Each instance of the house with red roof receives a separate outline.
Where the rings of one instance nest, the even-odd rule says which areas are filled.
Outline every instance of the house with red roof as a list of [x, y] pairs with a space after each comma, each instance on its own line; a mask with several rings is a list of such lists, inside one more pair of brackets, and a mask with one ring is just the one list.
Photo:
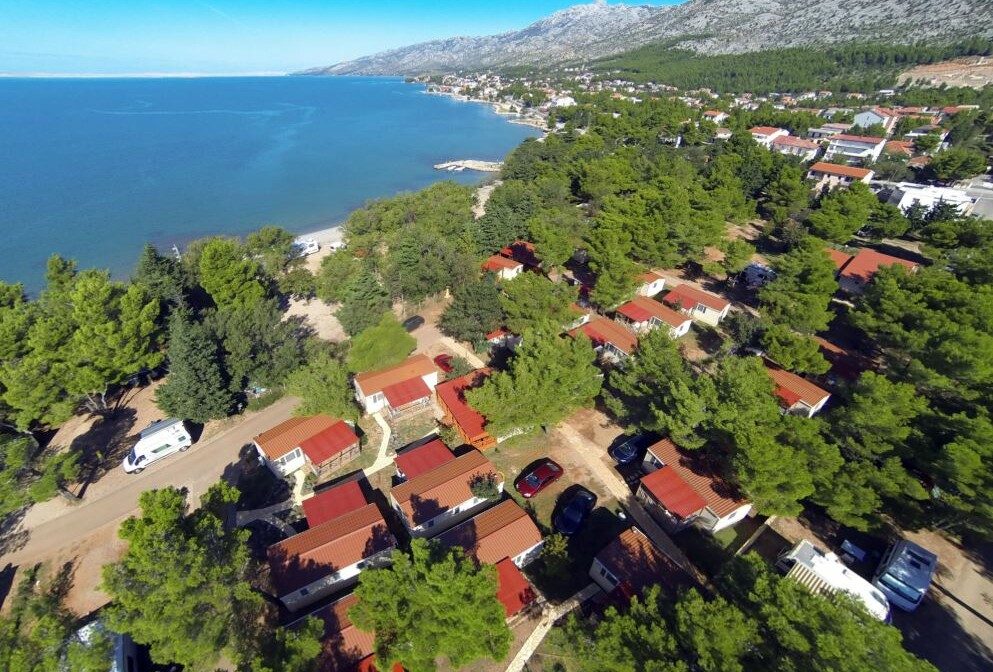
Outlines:
[[491, 272], [495, 274], [502, 280], [511, 280], [515, 278], [524, 271], [524, 266], [521, 262], [510, 259], [501, 255], [492, 255], [483, 264], [481, 269], [485, 272]]
[[839, 272], [850, 262], [853, 257], [845, 252], [831, 247], [826, 247], [824, 250], [826, 254], [830, 257], [836, 268], [836, 271]]
[[446, 548], [459, 547], [470, 557], [481, 563], [494, 564], [509, 558], [517, 568], [523, 568], [539, 556], [544, 542], [541, 532], [526, 511], [512, 499], [507, 499], [453, 527], [435, 538], [441, 546]]
[[713, 534], [736, 524], [750, 513], [753, 505], [741, 496], [740, 492], [712, 468], [700, 453], [680, 450], [670, 439], [664, 439], [649, 447], [641, 467], [648, 473], [642, 477], [636, 496], [659, 523], [670, 532], [677, 532], [691, 525]]
[[810, 381], [771, 363], [767, 363], [766, 369], [775, 386], [774, 394], [785, 412], [810, 418], [820, 411], [830, 398], [830, 393]]
[[727, 315], [731, 306], [730, 302], [717, 296], [688, 285], [683, 284], [675, 287], [663, 297], [662, 302], [667, 306], [688, 315], [692, 318], [716, 327]]
[[846, 264], [840, 269], [839, 282], [842, 290], [852, 295], [860, 295], [881, 267], [902, 266], [910, 273], [916, 272], [919, 267], [917, 263], [888, 255], [867, 248], [861, 250]]
[[847, 187], [856, 181], [865, 183], [869, 183], [874, 176], [874, 171], [865, 168], [824, 162], [817, 162], [808, 170], [807, 179], [815, 183], [813, 188], [819, 190], [824, 188], [833, 189], [839, 187]]
[[386, 566], [391, 562], [391, 555], [397, 543], [377, 505], [373, 503], [334, 518], [270, 546], [267, 552], [271, 581], [279, 599], [289, 611], [296, 611], [356, 582], [362, 569]]
[[535, 269], [541, 267], [541, 262], [536, 253], [536, 249], [534, 244], [530, 242], [521, 240], [517, 240], [501, 249], [500, 255], [504, 257], [523, 264], [526, 268]]
[[501, 327], [485, 335], [486, 340], [492, 345], [498, 347], [505, 347], [514, 350], [518, 347], [523, 340], [522, 336], [515, 334], [505, 327]]
[[822, 147], [816, 142], [790, 136], [781, 136], [773, 140], [771, 144], [771, 149], [782, 154], [799, 157], [801, 161], [805, 162], [813, 160]]
[[473, 450], [391, 488], [389, 495], [390, 503], [413, 537], [429, 537], [434, 536], [470, 517], [489, 506], [492, 500], [477, 496], [473, 490], [476, 484], [484, 480], [494, 480], [498, 493], [503, 491], [504, 477], [481, 452]]
[[778, 138], [784, 137], [790, 135], [788, 130], [776, 127], [755, 126], [749, 130], [754, 140], [759, 144], [769, 149], [773, 142]]
[[639, 285], [636, 291], [636, 295], [647, 297], [653, 297], [660, 293], [665, 287], [665, 277], [654, 271], [648, 271], [638, 275], [637, 278]]
[[686, 314], [676, 311], [650, 298], [638, 296], [633, 300], [618, 307], [615, 314], [615, 320], [637, 333], [644, 333], [660, 327], [668, 329], [671, 338], [677, 338], [687, 335], [693, 321]]
[[671, 593], [692, 585], [692, 579], [678, 564], [654, 544], [648, 536], [637, 527], [630, 527], [609, 542], [594, 558], [589, 571], [590, 578], [608, 594], [618, 594], [618, 597], [629, 598], [638, 595], [650, 585], [660, 584]]
[[353, 380], [357, 400], [369, 414], [383, 411], [392, 418], [430, 408], [434, 390], [438, 383], [439, 371], [430, 358], [423, 354], [417, 354], [396, 365], [379, 370], [361, 373], [355, 376]]
[[454, 429], [465, 444], [470, 445], [479, 450], [486, 450], [497, 445], [498, 439], [485, 430], [487, 422], [484, 416], [469, 404], [466, 398], [466, 392], [481, 386], [491, 371], [490, 369], [478, 369], [462, 377], [444, 382], [437, 387], [436, 392], [438, 405], [443, 414], [442, 423]]
[[855, 125], [864, 128], [868, 128], [872, 126], [878, 125], [882, 126], [887, 133], [891, 132], [901, 116], [893, 110], [879, 107], [874, 107], [855, 114], [853, 120]]
[[512, 559], [508, 557], [496, 563], [498, 592], [497, 597], [505, 609], [505, 613], [508, 620], [519, 614], [536, 602], [538, 598], [537, 593], [523, 573], [514, 563]]
[[[293, 629], [301, 628], [308, 617], [315, 617], [323, 623], [322, 648], [316, 669], [320, 672], [380, 672], [375, 664], [374, 645], [375, 634], [358, 629], [352, 622], [348, 613], [359, 601], [359, 597], [352, 593], [333, 602], [291, 623], [286, 627]], [[398, 663], [393, 666], [391, 672], [404, 672], [402, 666]]]
[[320, 524], [361, 508], [369, 504], [363, 484], [364, 477], [335, 485], [313, 494], [302, 501], [302, 505], [309, 527], [315, 527]]
[[394, 463], [396, 467], [397, 477], [402, 482], [418, 476], [455, 459], [455, 456], [440, 438], [435, 438], [429, 442], [402, 450], [394, 457]]
[[360, 452], [360, 441], [352, 426], [347, 422], [324, 415], [294, 417], [255, 437], [253, 442], [260, 459], [280, 478], [305, 468], [319, 476], [336, 470], [358, 456]]
[[590, 340], [601, 359], [611, 362], [620, 362], [633, 354], [637, 347], [638, 339], [634, 333], [617, 322], [601, 316], [596, 316], [586, 323], [567, 333], [574, 338], [580, 333], [585, 334]]
[[725, 112], [718, 110], [707, 110], [702, 115], [703, 118], [719, 125], [729, 118], [729, 115]]

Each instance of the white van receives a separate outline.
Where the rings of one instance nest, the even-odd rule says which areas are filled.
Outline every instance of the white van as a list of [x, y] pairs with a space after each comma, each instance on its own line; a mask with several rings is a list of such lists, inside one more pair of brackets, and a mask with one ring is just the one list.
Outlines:
[[171, 454], [187, 450], [192, 444], [190, 433], [182, 420], [172, 418], [154, 422], [140, 432], [140, 438], [125, 458], [122, 465], [125, 472], [130, 473], [138, 473], [151, 464]]

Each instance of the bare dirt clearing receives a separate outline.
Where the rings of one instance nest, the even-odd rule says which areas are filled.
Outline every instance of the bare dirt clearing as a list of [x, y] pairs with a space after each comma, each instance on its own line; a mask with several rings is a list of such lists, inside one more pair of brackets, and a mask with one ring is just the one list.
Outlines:
[[912, 82], [924, 80], [931, 86], [939, 86], [944, 84], [950, 87], [958, 86], [980, 88], [993, 83], [993, 59], [986, 57], [974, 57], [927, 65], [918, 66], [901, 74], [899, 78], [899, 83]]

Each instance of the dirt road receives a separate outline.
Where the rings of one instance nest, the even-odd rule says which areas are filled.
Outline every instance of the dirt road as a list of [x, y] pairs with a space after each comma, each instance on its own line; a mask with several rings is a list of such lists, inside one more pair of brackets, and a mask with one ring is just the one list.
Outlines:
[[241, 448], [263, 431], [289, 418], [297, 400], [293, 398], [284, 398], [221, 433], [199, 443], [185, 453], [174, 455], [129, 478], [123, 486], [97, 499], [88, 499], [56, 518], [14, 533], [21, 536], [10, 551], [0, 557], [0, 565], [23, 565], [58, 557], [63, 549], [77, 547], [80, 541], [103, 530], [108, 525], [119, 522], [138, 510], [141, 492], [171, 485], [189, 488], [191, 505], [195, 505], [208, 487], [235, 469]]

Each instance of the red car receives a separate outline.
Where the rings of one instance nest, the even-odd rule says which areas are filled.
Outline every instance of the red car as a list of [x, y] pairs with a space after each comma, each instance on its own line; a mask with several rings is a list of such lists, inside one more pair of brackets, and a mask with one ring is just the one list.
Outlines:
[[451, 372], [454, 368], [451, 364], [452, 356], [447, 354], [442, 354], [437, 356], [433, 359], [434, 363], [445, 373]]
[[552, 460], [547, 458], [537, 463], [527, 471], [521, 474], [515, 485], [518, 492], [525, 498], [530, 498], [536, 495], [549, 485], [559, 479], [563, 473], [562, 467]]

